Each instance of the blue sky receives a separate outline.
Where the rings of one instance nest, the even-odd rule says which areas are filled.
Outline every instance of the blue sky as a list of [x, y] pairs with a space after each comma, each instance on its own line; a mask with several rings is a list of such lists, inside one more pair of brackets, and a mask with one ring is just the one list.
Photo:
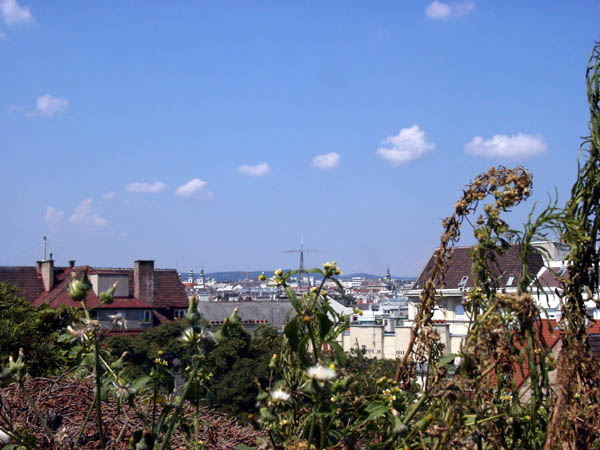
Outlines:
[[[440, 220], [451, 212], [463, 186], [491, 165], [522, 165], [534, 173], [534, 196], [511, 214], [511, 223], [518, 226], [537, 199], [543, 202], [556, 189], [564, 202], [574, 179], [580, 138], [587, 133], [588, 114], [585, 93], [585, 68], [594, 40], [600, 38], [598, 2], [489, 1], [333, 2], [81, 2], [21, 0], [0, 0], [0, 208], [0, 265], [32, 265], [41, 255], [41, 238], [45, 234], [58, 265], [72, 259], [95, 266], [131, 266], [134, 259], [153, 258], [158, 266], [209, 270], [263, 270], [297, 265], [297, 256], [281, 252], [298, 246], [302, 233], [306, 246], [320, 251], [306, 255], [307, 266], [335, 258], [345, 272], [383, 273], [388, 265], [393, 275], [417, 275], [439, 240]], [[463, 243], [472, 243], [469, 230]]]

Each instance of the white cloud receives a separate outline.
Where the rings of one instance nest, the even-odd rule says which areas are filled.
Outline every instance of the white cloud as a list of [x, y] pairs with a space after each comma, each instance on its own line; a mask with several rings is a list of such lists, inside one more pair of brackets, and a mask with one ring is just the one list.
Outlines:
[[481, 156], [517, 158], [535, 156], [543, 154], [547, 152], [548, 148], [542, 135], [531, 135], [521, 133], [510, 136], [503, 134], [496, 135], [489, 139], [484, 139], [478, 136], [473, 138], [470, 142], [465, 145], [465, 152], [472, 155]]
[[6, 24], [10, 25], [32, 21], [33, 17], [28, 7], [20, 7], [16, 0], [0, 0], [0, 12]]
[[198, 178], [195, 178], [184, 184], [180, 186], [176, 191], [176, 195], [184, 197], [201, 196], [206, 199], [212, 198], [213, 193], [210, 191], [204, 189], [208, 182], [202, 180]]
[[115, 198], [116, 194], [115, 192], [109, 192], [102, 195], [102, 199], [109, 200], [111, 200]]
[[397, 135], [388, 137], [381, 142], [381, 147], [377, 149], [377, 154], [384, 159], [388, 160], [392, 165], [400, 165], [411, 161], [420, 157], [426, 152], [434, 148], [436, 144], [427, 141], [425, 133], [417, 124], [411, 127], [402, 129]]
[[105, 226], [109, 222], [100, 216], [93, 204], [93, 199], [90, 197], [81, 201], [76, 208], [74, 214], [69, 218], [69, 222], [73, 224], [90, 224], [99, 227]]
[[425, 10], [426, 16], [431, 19], [446, 19], [465, 15], [475, 9], [475, 3], [469, 0], [457, 1], [446, 3], [436, 0], [435, 0], [427, 6]]
[[312, 163], [313, 166], [323, 170], [334, 169], [340, 165], [340, 159], [341, 159], [339, 154], [335, 152], [330, 152], [330, 153], [314, 156]]
[[245, 164], [238, 167], [238, 172], [245, 175], [256, 177], [262, 177], [267, 175], [272, 171], [267, 163], [263, 162], [255, 165], [249, 165]]
[[166, 184], [160, 181], [152, 183], [138, 182], [129, 183], [125, 188], [126, 192], [143, 193], [157, 193], [161, 191], [166, 188]]
[[35, 109], [33, 112], [27, 114], [28, 117], [42, 116], [43, 117], [51, 117], [56, 114], [64, 111], [68, 108], [69, 104], [69, 100], [62, 98], [54, 97], [48, 94], [38, 97]]
[[46, 224], [52, 226], [56, 225], [62, 220], [64, 216], [64, 212], [55, 208], [51, 206], [48, 206], [45, 215], [44, 220]]

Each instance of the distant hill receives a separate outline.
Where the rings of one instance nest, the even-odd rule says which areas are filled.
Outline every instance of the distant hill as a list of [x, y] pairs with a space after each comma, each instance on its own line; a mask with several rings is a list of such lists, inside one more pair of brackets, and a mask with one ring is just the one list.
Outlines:
[[[228, 271], [224, 272], [217, 272], [205, 273], [205, 278], [213, 278], [219, 282], [223, 282], [227, 281], [234, 282], [242, 281], [248, 279], [257, 279], [260, 274], [264, 273], [266, 277], [272, 277], [275, 273], [272, 271]], [[376, 279], [381, 278], [381, 275], [376, 275], [365, 273], [352, 273], [354, 274], [343, 275], [341, 279], [349, 279], [353, 277], [362, 277], [366, 279]], [[392, 279], [414, 281], [416, 277], [397, 277], [393, 276]], [[180, 274], [183, 282], [187, 281], [190, 272]], [[316, 278], [320, 278], [320, 274], [310, 274], [310, 276], [315, 276]], [[199, 276], [198, 273], [194, 273], [194, 277], [196, 280]], [[281, 269], [285, 272], [292, 269]]]

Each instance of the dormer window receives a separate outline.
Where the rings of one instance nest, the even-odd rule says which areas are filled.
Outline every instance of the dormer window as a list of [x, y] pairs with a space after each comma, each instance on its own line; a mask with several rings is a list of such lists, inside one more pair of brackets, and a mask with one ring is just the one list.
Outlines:
[[508, 280], [507, 280], [506, 284], [507, 288], [508, 286], [512, 286], [512, 285], [514, 281], [514, 276], [509, 276]]
[[463, 276], [458, 284], [458, 288], [462, 290], [463, 289], [464, 289], [467, 283], [469, 277], [467, 276]]

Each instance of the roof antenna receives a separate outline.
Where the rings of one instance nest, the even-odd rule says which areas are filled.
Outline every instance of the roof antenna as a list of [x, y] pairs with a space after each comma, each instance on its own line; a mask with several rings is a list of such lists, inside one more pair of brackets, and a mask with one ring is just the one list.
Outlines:
[[47, 247], [47, 237], [45, 236], [43, 236], [43, 261], [46, 261]]

